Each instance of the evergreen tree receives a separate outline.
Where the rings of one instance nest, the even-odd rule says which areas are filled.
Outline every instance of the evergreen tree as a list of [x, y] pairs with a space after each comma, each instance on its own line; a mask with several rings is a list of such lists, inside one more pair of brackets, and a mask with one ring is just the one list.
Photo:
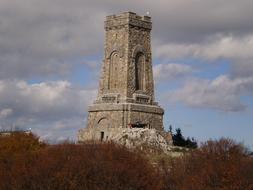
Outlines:
[[193, 138], [190, 139], [189, 136], [186, 140], [185, 138], [182, 134], [181, 129], [179, 128], [176, 129], [176, 134], [174, 134], [172, 135], [173, 143], [176, 146], [178, 146], [190, 148], [197, 148], [197, 143], [195, 139]]
[[177, 146], [185, 146], [185, 140], [181, 132], [181, 129], [179, 128], [176, 129], [176, 134], [173, 135], [173, 144]]

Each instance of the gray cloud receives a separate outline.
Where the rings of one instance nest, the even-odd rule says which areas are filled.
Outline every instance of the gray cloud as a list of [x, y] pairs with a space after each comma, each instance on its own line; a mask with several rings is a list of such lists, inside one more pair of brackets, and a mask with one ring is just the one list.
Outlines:
[[168, 63], [170, 64], [160, 64], [154, 65], [153, 70], [154, 78], [159, 81], [160, 80], [170, 80], [183, 78], [192, 74], [193, 70], [189, 65], [173, 63]]
[[[169, 99], [183, 102], [189, 106], [204, 107], [226, 111], [238, 111], [246, 109], [246, 105], [241, 101], [240, 96], [252, 92], [252, 71], [253, 27], [252, 23], [253, 13], [252, 8], [253, 4], [252, 0], [234, 0], [226, 1], [214, 0], [210, 1], [206, 0], [167, 0], [123, 1], [109, 0], [105, 1], [95, 0], [90, 1], [84, 0], [23, 0], [0, 0], [0, 123], [2, 127], [12, 125], [31, 126], [45, 138], [57, 138], [62, 139], [83, 125], [87, 106], [94, 97], [94, 90], [82, 89], [66, 81], [45, 82], [29, 84], [26, 80], [40, 77], [47, 81], [49, 76], [64, 76], [71, 74], [74, 64], [87, 64], [89, 68], [94, 70], [94, 62], [78, 60], [88, 60], [85, 56], [102, 56], [104, 39], [103, 22], [106, 15], [130, 10], [144, 15], [149, 10], [153, 21], [152, 41], [155, 58], [162, 58], [170, 60], [174, 58], [186, 58], [193, 57], [198, 59], [213, 60], [221, 58], [228, 59], [233, 63], [230, 72], [213, 80], [197, 79], [193, 81], [186, 81], [185, 86], [169, 94]], [[193, 69], [186, 65], [168, 64], [159, 64], [154, 67], [155, 77], [164, 80], [190, 75]]]
[[97, 53], [102, 48], [103, 40], [103, 22], [104, 16], [103, 12], [94, 14], [94, 9], [84, 4], [79, 6], [73, 2], [65, 1], [33, 1], [27, 0], [22, 2], [18, 1], [0, 1], [0, 74], [0, 78], [27, 78], [40, 75], [40, 76], [61, 75], [67, 74], [75, 60], [91, 54]]
[[76, 0], [72, 1], [64, 0], [42, 1], [36, 0], [14, 1], [0, 0], [0, 78], [26, 78], [34, 76], [64, 75], [68, 73], [75, 59], [89, 55], [102, 54], [103, 42], [103, 22], [105, 15], [130, 10], [143, 14], [149, 11], [152, 17], [154, 25], [153, 30], [153, 40], [155, 47], [164, 46], [172, 43], [176, 49], [180, 44], [192, 45], [190, 44], [201, 44], [213, 38], [217, 35], [230, 36], [235, 36], [239, 38], [253, 33], [253, 26], [249, 24], [253, 17], [253, 13], [251, 9], [253, 3], [249, 0], [240, 1], [232, 0], [230, 2], [214, 0], [212, 1], [188, 0], [190, 1], [173, 0], [169, 1], [159, 0], [155, 2], [151, 0], [137, 2], [132, 0], [124, 2], [120, 2], [112, 0], [104, 1], [95, 0], [93, 1], [86, 1]]
[[[0, 127], [8, 129], [12, 126], [16, 126], [24, 128], [31, 127], [36, 131], [43, 132], [44, 135], [53, 135], [51, 130], [44, 130], [48, 127], [52, 129], [54, 133], [64, 131], [60, 124], [67, 126], [68, 130], [73, 130], [77, 128], [77, 123], [82, 123], [82, 128], [84, 125], [84, 118], [85, 118], [88, 106], [94, 98], [96, 93], [95, 89], [82, 89], [75, 86], [66, 81], [45, 82], [34, 84], [29, 84], [24, 81], [2, 80], [0, 83]], [[71, 129], [71, 121], [76, 120]]]
[[161, 0], [149, 2], [150, 7], [154, 7], [151, 10], [152, 15], [154, 15], [153, 19], [154, 23], [154, 32], [156, 39], [162, 43], [174, 42], [175, 43], [185, 43], [189, 44], [194, 43], [199, 43], [206, 40], [208, 38], [219, 34], [240, 36], [252, 33], [253, 27], [250, 23], [253, 16], [251, 9], [252, 5], [252, 1], [248, 0], [239, 1], [235, 0], [227, 1], [212, 0], [214, 1], [202, 0], [192, 0], [186, 1], [180, 0], [168, 1]]
[[[29, 114], [36, 115], [38, 118], [43, 117], [47, 118], [52, 116], [57, 117], [76, 115], [83, 114], [87, 105], [88, 101], [91, 97], [95, 91], [91, 91], [75, 88], [68, 82], [66, 81], [44, 82], [35, 84], [29, 84], [24, 81], [1, 81], [0, 86], [1, 84], [0, 93], [1, 97], [0, 103], [1, 107], [5, 107], [10, 108], [18, 114]], [[72, 109], [65, 109], [72, 105]], [[50, 113], [53, 112], [54, 114]]]
[[157, 47], [155, 53], [157, 57], [161, 57], [166, 59], [188, 57], [192, 57], [209, 62], [215, 61], [221, 59], [229, 60], [232, 64], [230, 68], [225, 75], [219, 76], [213, 80], [199, 79], [191, 81], [186, 80], [183, 87], [169, 93], [169, 99], [173, 101], [179, 101], [184, 103], [189, 106], [196, 107], [206, 107], [217, 110], [232, 112], [242, 111], [246, 109], [247, 105], [241, 101], [241, 96], [246, 95], [253, 95], [253, 89], [252, 75], [253, 69], [253, 34], [241, 37], [229, 36], [217, 36], [212, 40], [209, 39], [209, 43], [191, 44], [168, 44]]
[[193, 57], [200, 58], [206, 60], [215, 60], [221, 58], [229, 59], [235, 61], [247, 59], [253, 59], [253, 32], [251, 35], [240, 37], [240, 38], [232, 36], [217, 36], [211, 40], [210, 38], [206, 43], [194, 44], [168, 44], [162, 45], [156, 48], [154, 52], [157, 57], [177, 58], [188, 57]]
[[243, 59], [239, 60], [232, 65], [231, 72], [231, 76], [234, 77], [241, 77], [239, 78], [247, 77], [251, 77], [253, 73], [253, 59]]
[[52, 143], [61, 141], [68, 140], [74, 141], [76, 137], [77, 131], [82, 128], [85, 127], [86, 122], [85, 118], [75, 117], [71, 118], [63, 119], [57, 121], [51, 122], [50, 125], [40, 124], [42, 123], [35, 123], [37, 124], [33, 126], [32, 131], [40, 136], [40, 139], [47, 141], [52, 142]]
[[[192, 107], [209, 108], [221, 111], [230, 112], [234, 112], [243, 111], [248, 107], [241, 99], [241, 95], [246, 94], [244, 93], [249, 93], [253, 94], [253, 77], [247, 78], [240, 78], [232, 79], [225, 75], [223, 75], [218, 77], [213, 80], [195, 79], [186, 82], [182, 88], [178, 89], [167, 94], [167, 100], [174, 102], [180, 101], [187, 105]], [[248, 90], [250, 85], [252, 87], [250, 92]]]
[[9, 108], [5, 108], [5, 109], [0, 110], [0, 119], [4, 119], [11, 115], [13, 111], [13, 110]]

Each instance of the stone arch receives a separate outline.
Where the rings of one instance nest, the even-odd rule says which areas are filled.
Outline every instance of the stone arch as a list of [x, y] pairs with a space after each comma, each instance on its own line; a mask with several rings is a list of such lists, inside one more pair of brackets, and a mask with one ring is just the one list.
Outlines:
[[144, 50], [143, 46], [139, 45], [137, 45], [133, 48], [132, 57], [134, 60], [136, 56], [136, 55], [141, 52], [142, 53], [143, 53], [146, 58], [147, 56], [145, 49]]
[[145, 89], [145, 64], [147, 55], [145, 49], [140, 45], [136, 45], [133, 49], [132, 54], [132, 58], [134, 66], [135, 80], [135, 90], [137, 91], [139, 90], [144, 91]]
[[118, 88], [118, 81], [120, 80], [118, 80], [120, 61], [120, 57], [117, 51], [113, 51], [110, 56], [109, 69], [109, 78], [108, 89], [114, 89]]
[[143, 53], [142, 52], [138, 52], [135, 57], [134, 65], [135, 67], [135, 89], [138, 90], [143, 90], [141, 91], [145, 90], [145, 57]]
[[106, 57], [104, 58], [109, 59], [110, 59], [111, 55], [115, 52], [117, 52], [120, 57], [122, 58], [124, 56], [124, 52], [122, 47], [115, 45], [117, 46], [115, 46], [107, 51], [106, 53]]
[[97, 123], [97, 127], [109, 127], [109, 121], [107, 117], [103, 117], [99, 119]]

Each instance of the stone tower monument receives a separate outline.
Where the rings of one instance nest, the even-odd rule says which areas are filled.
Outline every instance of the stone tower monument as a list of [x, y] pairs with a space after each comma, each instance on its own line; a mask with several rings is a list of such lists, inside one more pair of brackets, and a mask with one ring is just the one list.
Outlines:
[[[102, 65], [98, 94], [97, 98], [93, 104], [89, 108], [87, 122], [87, 130], [92, 130], [96, 131], [100, 134], [94, 135], [98, 138], [104, 139], [104, 130], [109, 129], [111, 132], [113, 129], [124, 128], [153, 128], [160, 131], [163, 131], [163, 118], [164, 110], [155, 102], [154, 93], [154, 85], [152, 69], [151, 42], [151, 38], [150, 34], [152, 27], [151, 18], [147, 16], [140, 16], [131, 12], [126, 12], [118, 15], [106, 16], [105, 27], [104, 26], [106, 32], [105, 36], [104, 55]], [[83, 133], [81, 129], [79, 132], [79, 136]]]

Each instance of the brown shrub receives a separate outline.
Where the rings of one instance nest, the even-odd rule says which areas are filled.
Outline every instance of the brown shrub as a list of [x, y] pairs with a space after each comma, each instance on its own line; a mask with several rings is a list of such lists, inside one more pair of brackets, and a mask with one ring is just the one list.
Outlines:
[[50, 146], [39, 153], [39, 156], [34, 165], [29, 173], [32, 175], [30, 184], [33, 183], [33, 189], [37, 189], [39, 187], [43, 189], [71, 189], [75, 190], [82, 189], [151, 189], [159, 189], [159, 181], [154, 181], [155, 176], [155, 170], [148, 164], [149, 163], [137, 154], [130, 152], [126, 149], [112, 144], [86, 144], [82, 145], [65, 144], [61, 145]]
[[45, 190], [50, 189], [66, 189], [70, 190], [87, 189], [104, 189], [123, 189], [160, 189], [161, 183], [159, 180], [154, 180], [158, 174], [148, 161], [138, 154], [127, 150], [127, 149], [111, 143], [107, 144], [97, 144], [93, 143], [78, 145], [68, 143], [57, 145], [47, 145], [41, 146], [37, 139], [38, 147], [32, 140], [27, 147], [27, 136], [17, 138], [11, 140], [12, 136], [9, 138], [5, 137], [6, 146], [1, 146], [1, 152], [6, 152], [7, 148], [9, 151], [4, 155], [5, 159], [0, 159], [0, 189], [41, 189]]
[[253, 159], [246, 155], [246, 150], [242, 145], [238, 144], [233, 141], [229, 139], [221, 139], [217, 141], [207, 141], [206, 143], [202, 144], [200, 148], [191, 152], [183, 157], [175, 159], [165, 166], [161, 165], [163, 169], [164, 173], [164, 189], [196, 190], [211, 190], [215, 189], [220, 190], [253, 190]]
[[146, 189], [157, 190], [161, 189], [166, 190], [253, 190], [253, 158], [247, 155], [244, 147], [229, 139], [223, 139], [216, 141], [208, 141], [200, 146], [200, 148], [187, 153], [183, 157], [173, 158], [163, 155], [158, 163], [156, 162], [156, 170], [138, 151], [132, 152], [123, 147], [111, 143], [103, 144], [90, 143], [77, 145], [69, 143], [54, 145], [49, 145], [38, 142], [38, 137], [31, 134], [14, 133], [9, 136], [0, 136], [0, 189], [7, 190], [21, 189], [30, 190], [40, 189], [45, 190], [53, 189], [70, 190], [88, 189], [95, 190], [122, 190], [126, 189], [139, 190]]
[[11, 189], [15, 186], [14, 183], [16, 183], [16, 179], [23, 175], [31, 157], [31, 154], [36, 151], [45, 146], [45, 144], [39, 142], [38, 137], [32, 134], [28, 134], [21, 132], [15, 132], [5, 135], [0, 135], [0, 189]]

